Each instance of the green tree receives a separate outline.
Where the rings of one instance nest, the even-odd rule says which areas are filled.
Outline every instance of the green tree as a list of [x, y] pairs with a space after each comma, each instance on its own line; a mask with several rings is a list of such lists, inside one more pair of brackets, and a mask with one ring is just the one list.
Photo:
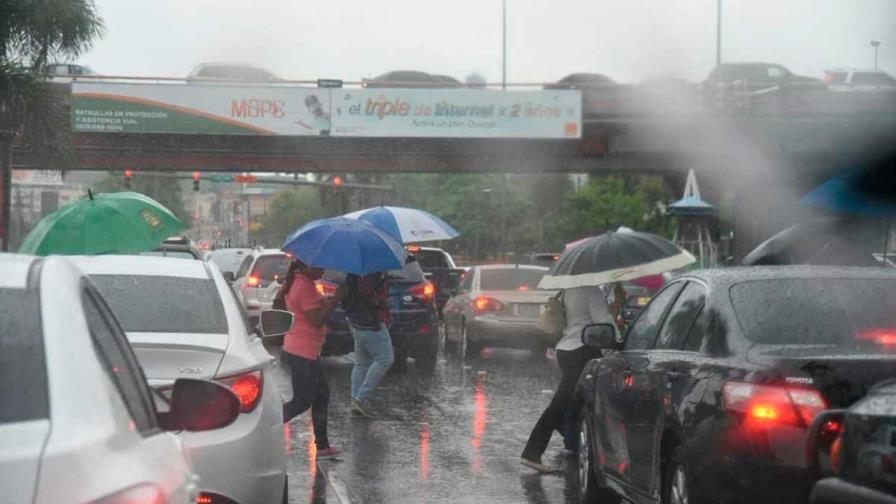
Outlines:
[[[0, 4], [0, 227], [9, 230], [9, 194], [12, 144], [17, 140], [30, 147], [44, 163], [53, 158], [61, 158], [64, 154], [64, 146], [68, 145], [68, 122], [62, 103], [49, 84], [38, 78], [52, 57], [77, 57], [91, 47], [94, 40], [103, 33], [103, 23], [92, 0], [2, 0]], [[8, 248], [9, 237], [5, 236], [3, 248]]]
[[164, 176], [142, 173], [133, 178], [131, 190], [125, 187], [123, 177], [119, 174], [111, 173], [94, 188], [96, 193], [125, 191], [130, 190], [143, 194], [155, 200], [167, 208], [179, 218], [188, 229], [191, 225], [193, 220], [192, 213], [185, 208], [184, 203], [183, 182], [178, 179]]
[[331, 216], [322, 204], [319, 189], [306, 187], [300, 187], [293, 189], [278, 192], [271, 202], [270, 208], [266, 215], [261, 218], [261, 229], [256, 233], [260, 242], [270, 245], [279, 245], [284, 239], [289, 234], [305, 223], [320, 218]]

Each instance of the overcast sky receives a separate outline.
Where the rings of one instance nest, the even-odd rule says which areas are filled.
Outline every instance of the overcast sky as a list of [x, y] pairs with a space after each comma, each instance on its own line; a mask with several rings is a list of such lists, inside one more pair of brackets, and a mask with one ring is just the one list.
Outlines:
[[[108, 31], [80, 61], [107, 75], [185, 76], [198, 62], [231, 61], [254, 63], [288, 79], [340, 78], [354, 81], [395, 69], [415, 69], [451, 75], [461, 79], [475, 70], [497, 83], [501, 76], [501, 0], [329, 0], [318, 2], [288, 0], [95, 0]], [[508, 76], [509, 82], [550, 82], [572, 72], [600, 72], [624, 83], [649, 77], [681, 77], [701, 81], [715, 63], [715, 0], [507, 0]], [[882, 41], [880, 67], [896, 73], [896, 0], [723, 0], [723, 61], [778, 61], [797, 73], [819, 77], [825, 68], [841, 66], [873, 66], [872, 38]]]

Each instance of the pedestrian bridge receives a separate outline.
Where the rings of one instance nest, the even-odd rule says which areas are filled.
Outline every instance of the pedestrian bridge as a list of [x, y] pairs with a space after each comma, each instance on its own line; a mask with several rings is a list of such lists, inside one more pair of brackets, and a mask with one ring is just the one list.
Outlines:
[[[694, 166], [761, 159], [769, 163], [825, 168], [883, 146], [896, 145], [896, 93], [838, 93], [812, 88], [803, 93], [750, 92], [747, 86], [714, 90], [711, 97], [696, 87], [659, 95], [630, 86], [577, 90], [544, 90], [542, 85], [513, 85], [509, 91], [484, 89], [318, 88], [301, 81], [266, 86], [226, 85], [207, 87], [170, 79], [142, 79], [111, 77], [53, 84], [72, 109], [71, 159], [63, 169], [207, 171], [336, 172], [578, 172], [616, 170], [682, 172]], [[230, 99], [224, 106], [235, 120], [204, 121], [215, 94], [240, 91], [243, 100]], [[401, 115], [441, 113], [459, 114], [450, 122], [421, 121], [403, 122], [370, 121]], [[524, 96], [525, 110], [534, 120], [511, 124], [488, 118], [515, 113], [517, 96]], [[14, 150], [13, 168], [43, 168], [28, 149]], [[456, 107], [441, 97], [463, 92], [476, 106]], [[273, 120], [300, 108], [303, 112], [285, 129]], [[457, 133], [450, 125], [482, 125], [482, 130]], [[101, 101], [116, 92], [121, 99], [110, 107]], [[425, 100], [415, 103], [415, 96], [425, 92], [432, 107]], [[365, 93], [380, 98], [361, 103]], [[167, 123], [151, 122], [162, 114]], [[412, 128], [431, 128], [422, 134]]]

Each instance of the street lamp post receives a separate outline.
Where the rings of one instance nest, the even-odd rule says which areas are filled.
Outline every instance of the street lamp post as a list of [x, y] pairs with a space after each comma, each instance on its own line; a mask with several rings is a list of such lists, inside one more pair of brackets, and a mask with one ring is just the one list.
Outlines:
[[722, 14], [722, 0], [717, 0], [717, 26], [716, 49], [716, 64], [717, 66], [721, 64], [721, 44]]
[[874, 49], [874, 69], [878, 71], [878, 52], [880, 44], [881, 44], [880, 41], [875, 40], [871, 40], [871, 45]]
[[506, 0], [502, 0], [502, 90], [506, 89]]

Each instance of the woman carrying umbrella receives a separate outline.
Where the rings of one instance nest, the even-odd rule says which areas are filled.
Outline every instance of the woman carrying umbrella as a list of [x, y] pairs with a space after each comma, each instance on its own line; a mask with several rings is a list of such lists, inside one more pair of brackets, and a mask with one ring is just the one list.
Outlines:
[[274, 304], [284, 306], [295, 315], [293, 326], [284, 338], [283, 355], [291, 371], [293, 398], [283, 405], [283, 420], [287, 423], [310, 408], [318, 459], [330, 459], [341, 453], [341, 449], [330, 446], [327, 433], [327, 420], [329, 397], [329, 386], [321, 360], [321, 352], [327, 333], [326, 323], [335, 308], [344, 296], [345, 289], [340, 287], [332, 298], [325, 298], [317, 290], [314, 282], [322, 277], [323, 269], [311, 267], [296, 259], [291, 264], [283, 286], [278, 292]]
[[[577, 382], [587, 362], [600, 356], [599, 352], [582, 343], [582, 330], [590, 323], [614, 323], [625, 301], [625, 293], [619, 282], [661, 273], [686, 266], [696, 261], [693, 256], [667, 240], [656, 235], [627, 230], [623, 232], [608, 233], [581, 241], [566, 249], [551, 271], [540, 281], [539, 288], [563, 290], [563, 300], [566, 322], [562, 336], [556, 347], [558, 364], [562, 371], [561, 381], [551, 401], [534, 427], [521, 456], [520, 463], [542, 473], [554, 472], [555, 468], [542, 462], [541, 458], [555, 430], [563, 434], [567, 432], [567, 422], [577, 410], [573, 394]], [[613, 306], [608, 305], [605, 297], [597, 285], [615, 283]]]

